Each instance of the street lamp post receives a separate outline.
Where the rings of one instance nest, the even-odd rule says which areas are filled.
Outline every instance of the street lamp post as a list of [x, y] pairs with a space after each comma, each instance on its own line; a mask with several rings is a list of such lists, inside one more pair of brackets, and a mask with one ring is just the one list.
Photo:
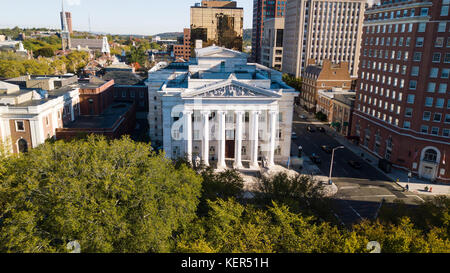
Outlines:
[[332, 156], [330, 169], [329, 178], [329, 184], [332, 185], [332, 179], [331, 181], [333, 166], [334, 156], [335, 150], [340, 149], [346, 148], [343, 146], [339, 146], [335, 148], [333, 148], [332, 152]]

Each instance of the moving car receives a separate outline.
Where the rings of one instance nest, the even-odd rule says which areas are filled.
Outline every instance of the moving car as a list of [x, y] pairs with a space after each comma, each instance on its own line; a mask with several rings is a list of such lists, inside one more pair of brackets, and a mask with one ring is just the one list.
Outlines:
[[319, 132], [325, 133], [325, 129], [323, 127], [319, 127], [317, 128]]
[[315, 132], [315, 131], [314, 127], [313, 127], [309, 125], [308, 127], [307, 125], [307, 130], [310, 132]]
[[311, 161], [315, 163], [316, 164], [320, 164], [321, 162], [321, 160], [319, 156], [314, 154], [310, 156]]
[[292, 132], [291, 140], [292, 139], [297, 139], [297, 134], [294, 132]]
[[357, 169], [360, 169], [361, 167], [361, 163], [357, 162], [359, 161], [350, 160], [349, 162], [348, 160], [349, 166], [350, 164], [353, 168]]
[[332, 153], [332, 148], [331, 147], [326, 145], [323, 145], [321, 146], [322, 150], [323, 150], [327, 153]]

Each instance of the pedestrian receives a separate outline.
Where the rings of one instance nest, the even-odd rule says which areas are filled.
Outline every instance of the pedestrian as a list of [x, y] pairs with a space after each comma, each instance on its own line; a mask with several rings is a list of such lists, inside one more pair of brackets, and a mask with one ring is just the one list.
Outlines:
[[431, 194], [432, 190], [432, 187], [430, 187], [429, 191]]
[[406, 184], [406, 191], [409, 191], [409, 186], [410, 185]]

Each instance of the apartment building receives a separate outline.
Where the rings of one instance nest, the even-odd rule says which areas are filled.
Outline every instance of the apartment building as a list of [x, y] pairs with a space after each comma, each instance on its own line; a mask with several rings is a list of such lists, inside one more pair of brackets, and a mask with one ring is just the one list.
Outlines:
[[350, 75], [355, 79], [357, 76], [359, 61], [360, 47], [366, 0], [291, 0], [287, 2], [286, 11], [284, 37], [283, 72], [299, 77], [306, 67], [308, 59], [315, 59], [319, 65], [324, 59], [328, 59], [335, 63], [344, 62], [348, 62]]
[[366, 11], [363, 34], [356, 106], [353, 121], [352, 135], [359, 137], [361, 146], [379, 158], [388, 160], [395, 167], [403, 169], [428, 180], [450, 183], [450, 167], [445, 161], [450, 154], [450, 97], [448, 89], [450, 66], [450, 45], [449, 0], [431, 0], [426, 1], [381, 1], [381, 5], [374, 6]]
[[261, 52], [261, 64], [268, 67], [276, 69], [281, 71], [282, 67], [283, 47], [284, 23], [284, 18], [274, 18], [268, 19], [265, 23], [265, 27], [263, 36]]
[[278, 0], [253, 0], [253, 18], [252, 41], [252, 53], [251, 58], [253, 62], [261, 63], [261, 53], [263, 36], [266, 28], [266, 21], [275, 18], [284, 18], [286, 13], [286, 6], [287, 0], [280, 1]]

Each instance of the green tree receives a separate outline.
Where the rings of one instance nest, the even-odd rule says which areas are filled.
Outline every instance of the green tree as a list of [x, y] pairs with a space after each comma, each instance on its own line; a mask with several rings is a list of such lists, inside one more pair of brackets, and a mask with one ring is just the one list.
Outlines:
[[81, 244], [82, 252], [166, 252], [171, 249], [173, 233], [193, 220], [200, 193], [201, 179], [194, 171], [185, 166], [175, 169], [173, 165], [164, 155], [151, 152], [149, 145], [134, 142], [127, 138], [109, 141], [101, 137], [91, 137], [86, 140], [73, 141], [68, 143], [59, 141], [53, 144], [47, 143], [31, 151], [27, 155], [13, 156], [1, 160], [3, 171], [0, 172], [0, 218], [2, 222], [0, 226], [0, 252], [66, 252], [65, 246], [69, 241], [76, 240]]
[[42, 47], [34, 52], [34, 56], [36, 57], [40, 56], [45, 57], [53, 57], [55, 55], [53, 49], [50, 47]]

